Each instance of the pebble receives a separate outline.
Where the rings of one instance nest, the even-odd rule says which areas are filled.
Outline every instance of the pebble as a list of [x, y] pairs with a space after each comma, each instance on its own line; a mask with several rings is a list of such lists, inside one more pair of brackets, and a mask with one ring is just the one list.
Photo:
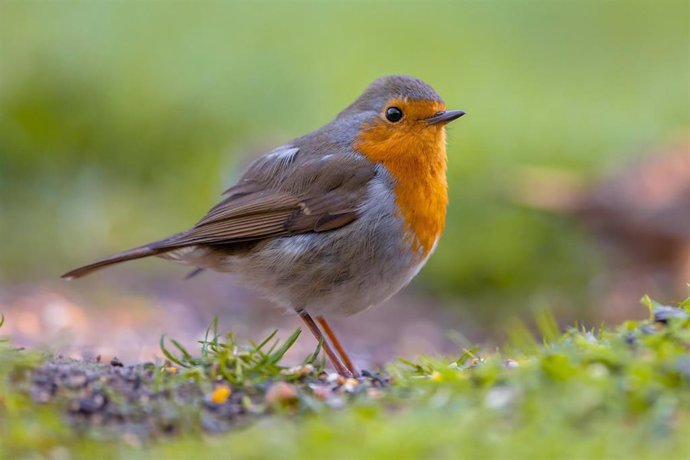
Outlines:
[[282, 370], [280, 374], [284, 375], [300, 377], [305, 377], [311, 374], [314, 370], [314, 366], [310, 364], [304, 364], [306, 365], [301, 365]]
[[333, 391], [331, 387], [327, 385], [322, 385], [312, 384], [308, 386], [312, 391], [315, 397], [320, 400], [324, 401], [328, 399], [334, 395]]
[[513, 359], [509, 359], [506, 359], [504, 364], [506, 368], [511, 369], [518, 368], [519, 366], [519, 362]]
[[265, 397], [265, 402], [270, 406], [290, 404], [296, 402], [298, 398], [298, 393], [297, 389], [294, 385], [284, 382], [276, 382], [271, 385], [267, 391]]
[[[208, 433], [225, 432], [251, 414], [264, 416], [269, 408], [283, 408], [291, 412], [304, 411], [326, 407], [339, 409], [347, 405], [358, 395], [375, 399], [383, 398], [390, 378], [379, 374], [364, 373], [361, 379], [348, 378], [320, 370], [318, 375], [312, 365], [296, 366], [287, 370], [288, 378], [299, 377], [293, 382], [280, 381], [252, 384], [247, 387], [232, 387], [224, 380], [216, 381], [210, 391], [192, 380], [174, 378], [169, 375], [183, 371], [168, 362], [164, 365], [149, 363], [134, 365], [124, 365], [117, 358], [101, 363], [93, 360], [83, 361], [66, 358], [54, 358], [32, 372], [29, 393], [35, 402], [55, 404], [64, 407], [67, 420], [79, 427], [107, 427], [110, 433], [119, 437], [130, 433], [132, 443], [143, 442], [148, 438], [190, 429], [190, 423]], [[200, 417], [192, 422], [184, 415], [191, 410]], [[156, 384], [162, 380], [172, 384], [160, 387]]]
[[87, 383], [88, 379], [85, 373], [77, 371], [62, 376], [61, 380], [63, 385], [68, 388], [72, 389], [76, 389], [84, 387]]
[[359, 384], [358, 380], [357, 380], [353, 378], [347, 378], [343, 384], [342, 384], [344, 391], [351, 393], [355, 391]]

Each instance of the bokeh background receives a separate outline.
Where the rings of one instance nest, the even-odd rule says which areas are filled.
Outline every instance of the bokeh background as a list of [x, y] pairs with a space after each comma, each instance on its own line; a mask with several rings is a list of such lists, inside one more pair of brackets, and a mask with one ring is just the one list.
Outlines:
[[[469, 113], [449, 128], [450, 203], [447, 230], [433, 258], [412, 285], [382, 307], [335, 324], [349, 336], [359, 360], [384, 361], [394, 356], [447, 351], [466, 341], [501, 341], [506, 328], [518, 320], [528, 323], [540, 310], [551, 310], [562, 324], [579, 319], [590, 325], [645, 315], [637, 300], [645, 291], [666, 302], [683, 295], [682, 266], [690, 257], [688, 234], [658, 244], [674, 256], [648, 263], [632, 254], [640, 241], [652, 241], [656, 234], [645, 234], [624, 248], [610, 248], [569, 204], [595, 189], [600, 202], [618, 194], [631, 206], [651, 192], [634, 185], [684, 188], [690, 177], [673, 173], [688, 167], [690, 52], [689, 16], [687, 2], [584, 1], [464, 2], [1, 2], [0, 9], [0, 309], [7, 318], [5, 329], [21, 344], [43, 343], [68, 352], [116, 354], [138, 360], [154, 355], [159, 333], [166, 332], [191, 342], [218, 313], [223, 326], [251, 339], [275, 327], [290, 329], [298, 324], [222, 277], [211, 273], [183, 282], [186, 269], [156, 260], [136, 262], [70, 284], [57, 279], [60, 273], [98, 257], [185, 229], [202, 215], [256, 154], [325, 124], [374, 79], [384, 74], [405, 73], [424, 79], [436, 88], [450, 106]], [[656, 177], [648, 177], [648, 167], [629, 174], [627, 165], [661, 161]], [[662, 166], [669, 151], [676, 155], [670, 166]]]

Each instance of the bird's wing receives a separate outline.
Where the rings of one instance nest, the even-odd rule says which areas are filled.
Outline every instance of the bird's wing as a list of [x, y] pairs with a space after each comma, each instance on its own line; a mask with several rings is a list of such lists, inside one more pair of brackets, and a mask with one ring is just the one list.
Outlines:
[[365, 159], [357, 156], [316, 156], [295, 162], [298, 149], [286, 149], [277, 154], [271, 153], [257, 160], [242, 177], [239, 182], [224, 193], [224, 199], [210, 210], [192, 229], [156, 243], [157, 248], [180, 247], [201, 244], [222, 244], [309, 232], [321, 232], [335, 229], [351, 222], [357, 218], [357, 213], [367, 193], [367, 184], [375, 175], [375, 166]]
[[366, 196], [369, 182], [376, 174], [375, 166], [364, 158], [353, 154], [315, 154], [298, 156], [298, 148], [286, 147], [272, 152], [256, 160], [238, 183], [223, 194], [224, 199], [207, 213], [192, 229], [152, 243], [118, 253], [106, 258], [78, 268], [63, 275], [65, 279], [74, 279], [108, 266], [126, 261], [159, 255], [181, 248], [201, 244], [218, 245], [260, 240], [265, 238], [310, 232], [323, 232], [341, 227], [355, 220]]

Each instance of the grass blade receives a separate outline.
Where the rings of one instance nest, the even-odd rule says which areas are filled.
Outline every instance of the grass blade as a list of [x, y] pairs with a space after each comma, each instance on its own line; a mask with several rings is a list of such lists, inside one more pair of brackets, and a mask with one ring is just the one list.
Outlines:
[[165, 334], [162, 334], [159, 343], [160, 348], [162, 352], [168, 360], [184, 368], [188, 368], [189, 366], [181, 361], [165, 347], [165, 343], [164, 342], [165, 338]]
[[317, 344], [316, 348], [315, 348], [314, 352], [305, 359], [304, 364], [314, 364], [318, 358], [320, 352], [322, 347], [323, 342], [323, 338], [322, 336]]
[[273, 353], [269, 357], [268, 364], [274, 364], [278, 363], [289, 349], [294, 344], [301, 333], [301, 328], [297, 328], [285, 342]]
[[213, 335], [214, 341], [217, 341], [218, 316], [214, 316], [214, 318], [207, 328], [205, 332], [204, 340], [202, 344], [201, 355], [205, 360], [208, 356], [209, 342], [209, 334], [212, 328], [214, 333]]
[[274, 338], [278, 331], [278, 329], [275, 329], [270, 335], [263, 340], [260, 344], [256, 346], [257, 351], [258, 351], [262, 350], [265, 345], [271, 340]]
[[174, 339], [170, 339], [170, 342], [181, 352], [184, 359], [186, 361], [193, 365], [194, 364], [196, 363], [196, 360], [187, 350], [181, 343]]

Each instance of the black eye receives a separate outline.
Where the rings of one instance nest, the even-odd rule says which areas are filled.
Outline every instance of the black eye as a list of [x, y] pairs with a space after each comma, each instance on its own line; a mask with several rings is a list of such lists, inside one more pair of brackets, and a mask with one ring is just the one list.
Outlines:
[[399, 108], [395, 107], [389, 107], [386, 111], [386, 115], [385, 115], [387, 120], [393, 123], [395, 123], [399, 121], [403, 118], [403, 113]]

